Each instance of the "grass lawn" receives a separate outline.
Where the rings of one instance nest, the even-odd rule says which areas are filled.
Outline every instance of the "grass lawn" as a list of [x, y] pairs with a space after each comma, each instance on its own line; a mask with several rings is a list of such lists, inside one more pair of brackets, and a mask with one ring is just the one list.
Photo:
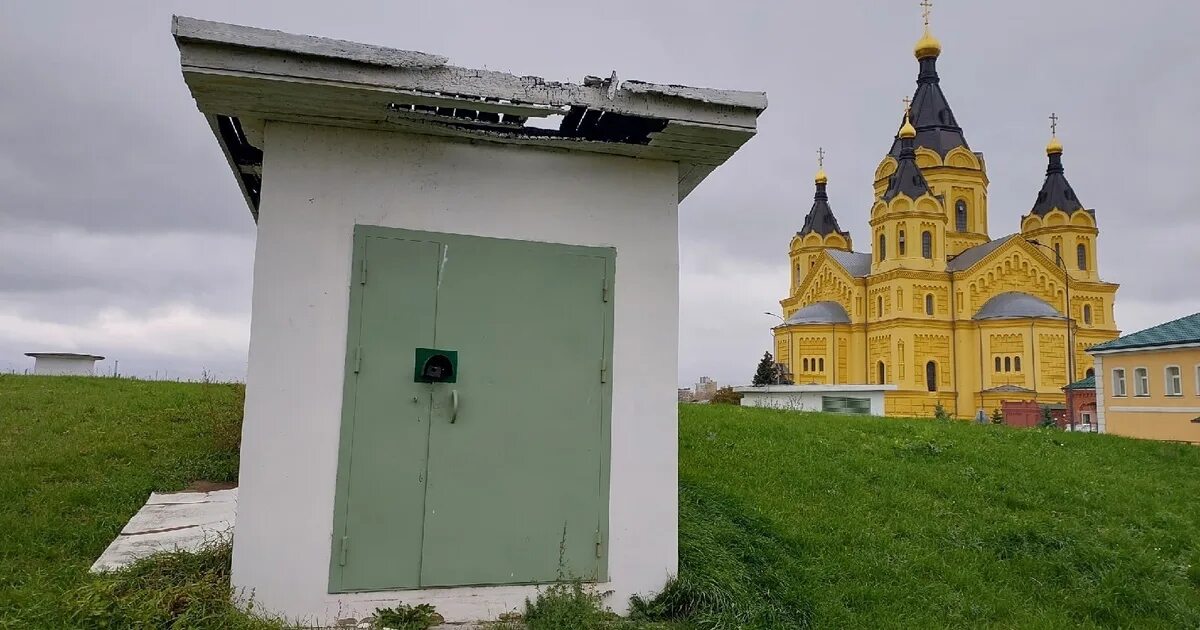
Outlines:
[[[680, 409], [681, 575], [662, 595], [635, 607], [648, 617], [686, 620], [670, 627], [776, 628], [807, 627], [1198, 627], [1200, 619], [1200, 448], [1053, 431], [792, 413], [722, 406], [684, 405]], [[119, 583], [91, 577], [86, 569], [152, 491], [177, 490], [196, 480], [235, 481], [242, 392], [240, 385], [157, 383], [99, 378], [0, 376], [0, 628], [98, 627], [112, 613], [114, 628], [133, 625], [115, 615], [189, 611], [178, 627], [226, 627], [255, 625], [221, 607], [228, 556], [169, 559]], [[563, 619], [569, 606], [542, 608], [543, 619]]]
[[885, 420], [688, 404], [680, 408], [681, 554], [683, 590], [735, 603], [743, 622], [764, 627], [814, 626], [836, 628], [877, 627], [1199, 627], [1200, 614], [1200, 450], [1193, 446], [1132, 440], [1110, 436], [926, 421]]
[[0, 627], [65, 628], [80, 627], [78, 589], [93, 582], [86, 570], [153, 491], [179, 490], [193, 480], [236, 481], [243, 388], [239, 385], [133, 381], [126, 379], [0, 375]]

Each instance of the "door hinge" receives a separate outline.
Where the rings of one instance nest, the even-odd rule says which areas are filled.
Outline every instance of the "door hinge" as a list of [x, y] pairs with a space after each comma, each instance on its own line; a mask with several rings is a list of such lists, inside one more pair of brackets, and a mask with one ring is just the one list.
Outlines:
[[365, 285], [367, 281], [367, 261], [364, 257], [361, 261], [360, 270], [360, 284]]
[[349, 536], [345, 536], [341, 538], [339, 565], [344, 567], [347, 563], [347, 557], [349, 545]]
[[595, 537], [595, 550], [596, 558], [603, 558], [602, 548], [603, 544], [603, 540], [601, 532], [597, 529]]
[[600, 383], [608, 383], [608, 373], [606, 361], [602, 359], [600, 371]]
[[609, 292], [608, 281], [606, 277], [602, 279], [602, 301], [606, 304], [609, 300]]
[[362, 350], [361, 346], [356, 347], [353, 373], [358, 373], [361, 371], [362, 355]]

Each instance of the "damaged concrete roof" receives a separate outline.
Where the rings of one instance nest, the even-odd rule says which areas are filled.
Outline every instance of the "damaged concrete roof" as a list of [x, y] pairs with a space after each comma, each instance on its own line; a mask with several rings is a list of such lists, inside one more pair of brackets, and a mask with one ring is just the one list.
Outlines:
[[[531, 145], [679, 162], [679, 200], [756, 133], [756, 117], [767, 107], [766, 93], [687, 87], [618, 79], [615, 72], [608, 78], [586, 77], [582, 84], [552, 82], [539, 77], [452, 66], [443, 56], [175, 16], [172, 30], [180, 51], [183, 76], [200, 110], [207, 116], [255, 217], [261, 183], [262, 138], [265, 121], [271, 120], [408, 132], [511, 144]], [[557, 127], [528, 125], [529, 118], [560, 118]]]

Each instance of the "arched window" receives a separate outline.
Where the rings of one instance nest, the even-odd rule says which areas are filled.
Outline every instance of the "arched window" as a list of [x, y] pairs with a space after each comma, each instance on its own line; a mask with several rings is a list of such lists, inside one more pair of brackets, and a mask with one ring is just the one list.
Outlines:
[[898, 238], [897, 242], [898, 248], [898, 255], [903, 257], [906, 253], [906, 243], [905, 232], [902, 228], [898, 233]]
[[956, 203], [955, 207], [956, 223], [956, 230], [959, 232], [966, 232], [968, 227], [967, 212], [967, 206], [965, 200], [960, 199]]
[[825, 369], [824, 364], [824, 359], [819, 357], [818, 362], [818, 372], [824, 372]]
[[1011, 357], [1004, 357], [1004, 362], [1005, 372], [1012, 372], [1012, 361]]
[[1057, 265], [1061, 259], [1061, 243], [1057, 242], [1054, 243], [1055, 261]]
[[809, 370], [809, 359], [807, 358], [803, 358], [802, 361], [802, 368], [804, 372], [808, 372]]
[[929, 361], [926, 365], [926, 379], [928, 392], [937, 392], [937, 364], [933, 361]]
[[880, 233], [878, 241], [878, 257], [880, 261], [886, 260], [886, 236]]
[[1014, 371], [1021, 372], [1021, 357], [1017, 355], [1014, 359]]
[[1085, 304], [1083, 307], [1083, 319], [1085, 324], [1090, 325], [1092, 324], [1092, 311], [1090, 305]]
[[994, 371], [998, 373], [1002, 371], [1002, 361], [1001, 357], [997, 356], [994, 360], [995, 367]]
[[922, 256], [927, 259], [932, 259], [933, 255], [932, 234], [928, 231], [924, 231], [922, 234]]
[[878, 295], [877, 300], [877, 316], [882, 318], [883, 312], [883, 297]]
[[932, 316], [934, 313], [934, 298], [932, 294], [926, 294], [925, 299], [925, 310], [927, 315]]
[[1077, 266], [1080, 271], [1084, 271], [1087, 270], [1087, 246], [1081, 243], [1082, 244], [1077, 245]]
[[1095, 373], [1094, 368], [1088, 368], [1085, 372], [1085, 377], [1088, 378], [1094, 377]]
[[886, 380], [886, 367], [883, 361], [879, 361], [877, 365], [878, 379], [878, 384], [884, 384]]

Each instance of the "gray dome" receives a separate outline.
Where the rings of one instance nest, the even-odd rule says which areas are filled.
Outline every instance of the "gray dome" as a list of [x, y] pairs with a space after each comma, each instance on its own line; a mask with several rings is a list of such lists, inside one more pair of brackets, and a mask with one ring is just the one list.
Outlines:
[[972, 318], [976, 320], [1035, 317], [1054, 318], [1063, 318], [1062, 314], [1046, 302], [1029, 294], [1018, 292], [1006, 292], [997, 295], [987, 301]]
[[850, 323], [850, 319], [846, 310], [841, 304], [831, 301], [821, 301], [809, 305], [795, 312], [784, 323], [788, 325], [799, 324], [817, 324]]

